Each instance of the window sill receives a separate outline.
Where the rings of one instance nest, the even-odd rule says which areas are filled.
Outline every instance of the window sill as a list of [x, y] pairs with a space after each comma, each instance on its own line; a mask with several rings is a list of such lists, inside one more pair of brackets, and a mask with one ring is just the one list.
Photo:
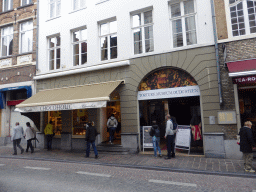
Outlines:
[[0, 13], [0, 15], [8, 13], [14, 11], [14, 9], [10, 9], [12, 10], [5, 11]]
[[94, 5], [97, 5], [108, 1], [110, 0], [100, 0]]
[[31, 3], [29, 4], [18, 7], [17, 6], [17, 10], [20, 9], [28, 7], [34, 5], [34, 3]]
[[11, 55], [9, 56], [4, 56], [0, 57], [0, 60], [5, 59], [11, 58], [15, 56]]
[[81, 11], [82, 10], [88, 9], [86, 8], [88, 7], [84, 7], [76, 10], [74, 10], [68, 13], [70, 14]]
[[17, 56], [21, 56], [35, 53], [37, 52], [25, 52], [23, 53], [17, 54]]
[[47, 20], [46, 21], [46, 22], [60, 18], [62, 16], [56, 16], [58, 17], [51, 18]]

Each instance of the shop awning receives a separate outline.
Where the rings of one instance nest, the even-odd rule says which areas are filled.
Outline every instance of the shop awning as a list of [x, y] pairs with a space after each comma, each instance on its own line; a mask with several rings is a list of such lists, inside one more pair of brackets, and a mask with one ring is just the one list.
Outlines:
[[106, 103], [109, 99], [110, 95], [120, 84], [124, 82], [122, 79], [118, 81], [114, 81], [96, 84], [83, 85], [79, 86], [52, 89], [44, 90], [40, 91], [28, 99], [21, 103], [16, 106], [16, 111], [25, 112], [51, 111], [68, 110], [90, 108], [97, 108], [106, 107]]
[[253, 60], [247, 60], [231, 62], [226, 63], [229, 71], [229, 76], [232, 77], [243, 76], [250, 75], [254, 75], [256, 71], [256, 59], [251, 59]]

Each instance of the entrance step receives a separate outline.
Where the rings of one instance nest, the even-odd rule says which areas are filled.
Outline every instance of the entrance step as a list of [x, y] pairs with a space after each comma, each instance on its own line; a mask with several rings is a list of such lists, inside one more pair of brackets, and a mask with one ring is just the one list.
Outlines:
[[97, 144], [97, 149], [99, 152], [103, 152], [116, 154], [129, 154], [129, 149], [127, 148], [122, 147], [122, 145], [112, 144], [107, 144], [103, 143], [98, 145]]

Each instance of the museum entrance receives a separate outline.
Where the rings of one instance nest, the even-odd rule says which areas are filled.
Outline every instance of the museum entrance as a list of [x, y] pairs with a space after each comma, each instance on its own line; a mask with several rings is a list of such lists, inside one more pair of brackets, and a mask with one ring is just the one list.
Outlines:
[[[151, 126], [153, 121], [155, 120], [160, 129], [161, 141], [161, 148], [165, 151], [166, 147], [164, 136], [165, 135], [166, 123], [165, 117], [168, 113], [175, 119], [180, 128], [186, 128], [188, 137], [187, 136], [183, 138], [187, 141], [186, 147], [190, 149], [190, 153], [199, 154], [203, 154], [203, 144], [201, 120], [200, 99], [200, 90], [194, 78], [189, 74], [183, 70], [171, 68], [164, 68], [153, 72], [144, 78], [139, 85], [138, 98], [139, 102], [141, 137], [142, 145], [144, 146], [143, 126]], [[181, 135], [181, 131], [179, 135]]]

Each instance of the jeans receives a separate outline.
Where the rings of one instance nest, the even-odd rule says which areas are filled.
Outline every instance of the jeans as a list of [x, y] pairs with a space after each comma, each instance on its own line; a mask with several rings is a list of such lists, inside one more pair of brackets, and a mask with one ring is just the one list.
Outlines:
[[50, 135], [46, 135], [47, 143], [47, 148], [48, 150], [52, 149], [52, 138], [53, 136], [49, 134]]
[[167, 149], [168, 155], [167, 155], [170, 159], [172, 155], [173, 157], [175, 153], [174, 152], [174, 147], [175, 145], [174, 140], [175, 136], [173, 135], [167, 135]]
[[20, 145], [21, 139], [15, 139], [17, 140], [13, 140], [13, 142], [14, 154], [17, 154], [17, 147], [16, 147], [17, 145], [19, 149], [20, 148], [21, 152], [23, 149]]
[[26, 151], [28, 152], [29, 148], [31, 149], [31, 153], [35, 152], [34, 151], [34, 149], [32, 145], [32, 139], [28, 139], [30, 140], [27, 140], [27, 147]]
[[154, 150], [154, 156], [157, 157], [157, 149], [159, 153], [159, 155], [161, 155], [160, 142], [160, 137], [157, 137], [153, 136], [152, 139]]
[[114, 127], [110, 127], [109, 129], [109, 133], [110, 137], [109, 135], [109, 141], [112, 142], [113, 142], [114, 138], [114, 134], [116, 130], [116, 128]]
[[92, 145], [95, 155], [96, 156], [98, 156], [98, 153], [95, 145], [95, 141], [87, 141], [87, 147], [86, 152], [86, 156], [89, 157], [90, 151], [90, 146]]

